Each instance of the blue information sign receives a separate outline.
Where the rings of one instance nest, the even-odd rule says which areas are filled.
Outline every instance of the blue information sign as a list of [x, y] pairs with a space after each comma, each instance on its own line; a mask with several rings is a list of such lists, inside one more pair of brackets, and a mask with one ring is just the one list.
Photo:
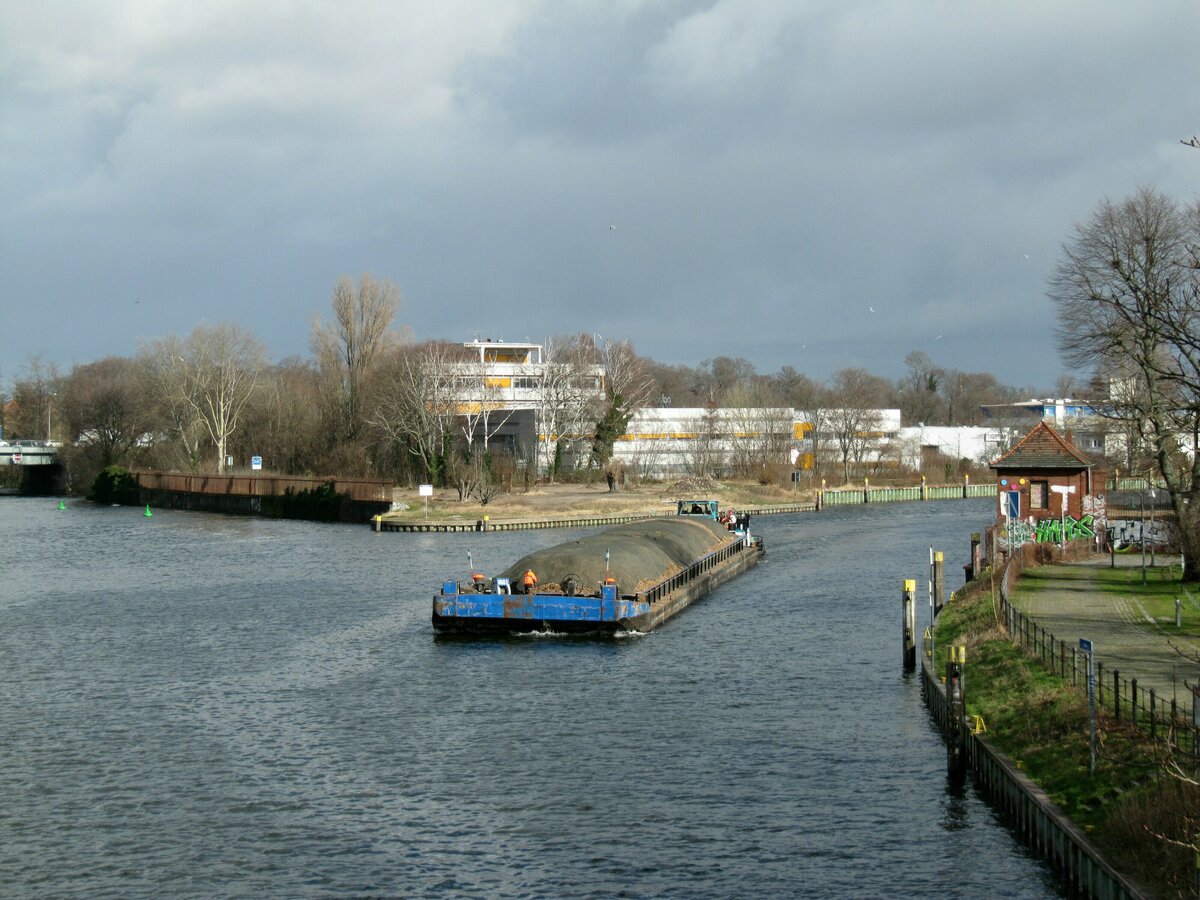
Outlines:
[[1017, 491], [1006, 491], [1004, 494], [1004, 515], [1008, 518], [1012, 519], [1019, 518], [1020, 514], [1020, 493]]

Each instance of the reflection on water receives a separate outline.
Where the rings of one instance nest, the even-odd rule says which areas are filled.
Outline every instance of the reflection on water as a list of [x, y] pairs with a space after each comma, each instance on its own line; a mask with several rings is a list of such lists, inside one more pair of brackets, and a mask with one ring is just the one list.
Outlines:
[[0, 552], [0, 882], [15, 895], [346, 894], [493, 896], [1054, 896], [1055, 887], [973, 794], [946, 785], [944, 748], [922, 707], [917, 681], [900, 670], [900, 582], [923, 575], [929, 544], [966, 556], [969, 535], [990, 512], [988, 502], [907, 504], [758, 519], [770, 550], [764, 562], [652, 633], [628, 639], [434, 639], [429, 620], [432, 593], [444, 578], [465, 576], [467, 551], [484, 571], [497, 571], [532, 549], [574, 537], [573, 532], [424, 535], [374, 534], [364, 528], [160, 512], [73, 505], [61, 513], [46, 499], [0, 498], [6, 540]]

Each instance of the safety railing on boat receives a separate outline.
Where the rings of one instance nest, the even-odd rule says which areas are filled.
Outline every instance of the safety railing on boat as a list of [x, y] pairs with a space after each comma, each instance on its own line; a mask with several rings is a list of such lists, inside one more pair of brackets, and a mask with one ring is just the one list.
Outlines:
[[749, 537], [744, 537], [701, 558], [682, 571], [665, 579], [654, 587], [637, 593], [638, 600], [653, 603], [697, 577], [726, 562], [741, 553], [755, 548]]

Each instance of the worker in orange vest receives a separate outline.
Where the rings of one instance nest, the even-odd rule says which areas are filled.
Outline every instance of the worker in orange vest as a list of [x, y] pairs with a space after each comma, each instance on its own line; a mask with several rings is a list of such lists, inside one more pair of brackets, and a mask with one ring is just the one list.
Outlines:
[[528, 594], [533, 593], [537, 583], [537, 577], [532, 569], [527, 569], [522, 578], [524, 593]]
[[477, 571], [472, 573], [472, 581], [476, 592], [485, 592], [486, 588], [486, 576], [482, 573]]

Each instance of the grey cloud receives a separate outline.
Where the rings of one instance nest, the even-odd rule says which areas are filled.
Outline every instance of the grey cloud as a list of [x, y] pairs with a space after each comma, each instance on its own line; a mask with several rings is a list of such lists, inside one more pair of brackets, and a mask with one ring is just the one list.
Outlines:
[[[351, 3], [337, 12], [271, 4], [146, 16], [136, 2], [111, 17], [100, 4], [66, 35], [9, 7], [0, 100], [8, 112], [0, 136], [0, 288], [5, 296], [0, 365], [8, 375], [36, 351], [66, 363], [133, 351], [136, 337], [189, 331], [200, 320], [236, 319], [256, 331], [278, 357], [306, 351], [310, 316], [325, 311], [337, 275], [370, 272], [402, 286], [405, 318], [420, 337], [531, 337], [578, 330], [631, 338], [643, 353], [690, 365], [717, 354], [747, 357], [766, 372], [788, 363], [818, 378], [849, 364], [894, 376], [911, 349], [924, 349], [941, 365], [992, 372], [1007, 383], [1052, 382], [1059, 370], [1043, 291], [1061, 242], [1098, 201], [1147, 183], [1186, 198], [1200, 185], [1200, 154], [1173, 143], [1193, 133], [1200, 29], [1188, 3], [1154, 3], [1136, 8], [1079, 4], [728, 3], [514, 4], [431, 5], [408, 17], [389, 4]], [[73, 46], [81, 59], [62, 68]]]

